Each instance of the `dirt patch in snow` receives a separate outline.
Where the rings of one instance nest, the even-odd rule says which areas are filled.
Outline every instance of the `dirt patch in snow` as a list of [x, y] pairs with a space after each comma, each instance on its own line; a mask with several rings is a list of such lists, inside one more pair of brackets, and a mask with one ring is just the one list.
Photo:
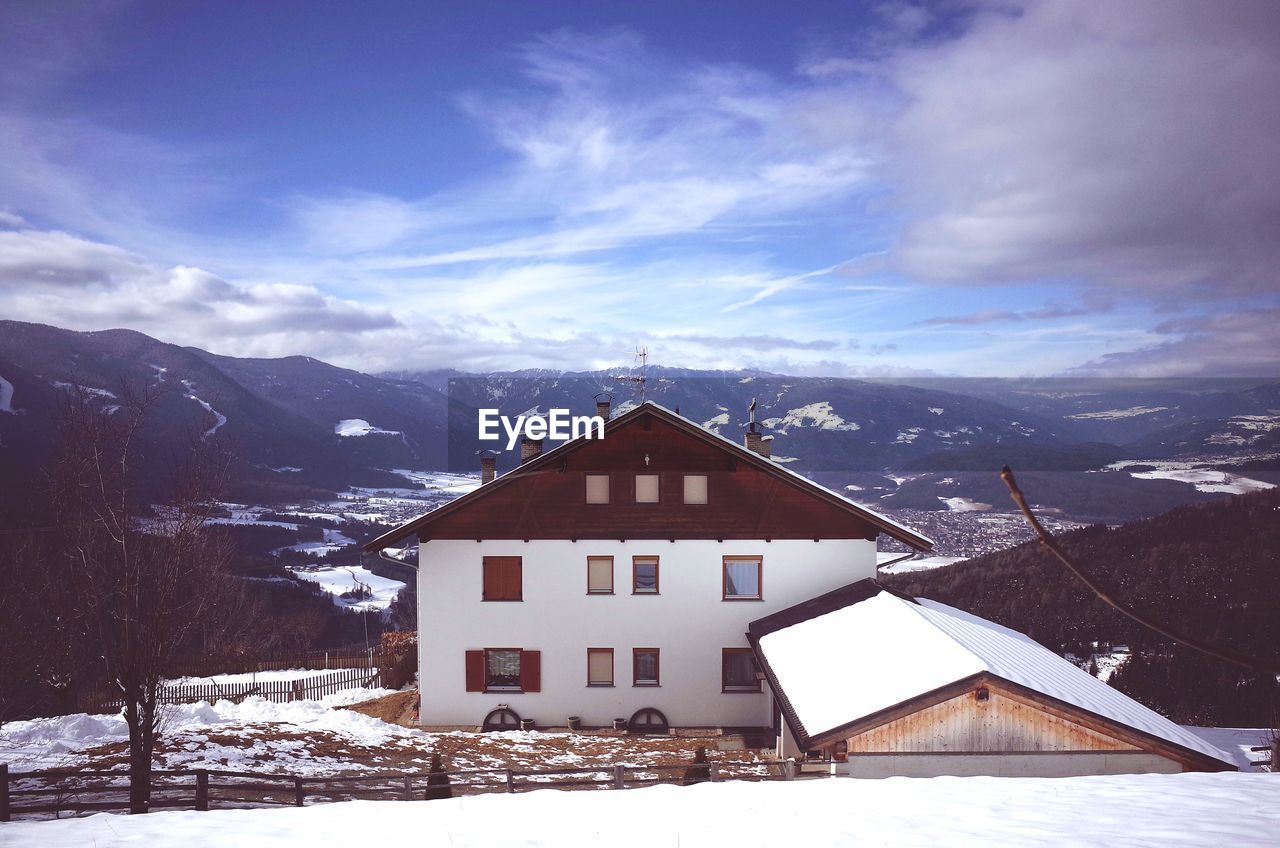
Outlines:
[[415, 716], [418, 702], [418, 693], [414, 691], [403, 691], [384, 697], [349, 705], [343, 708], [370, 716], [392, 724], [409, 727]]

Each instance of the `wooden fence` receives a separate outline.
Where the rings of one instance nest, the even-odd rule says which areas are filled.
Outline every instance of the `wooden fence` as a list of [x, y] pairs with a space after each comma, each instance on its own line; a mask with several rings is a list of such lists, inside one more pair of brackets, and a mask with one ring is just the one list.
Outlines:
[[[212, 809], [292, 806], [353, 800], [421, 800], [448, 796], [521, 792], [539, 789], [604, 790], [637, 788], [662, 783], [684, 785], [694, 782], [732, 780], [792, 780], [796, 771], [792, 761], [720, 762], [638, 766], [614, 765], [545, 770], [485, 769], [447, 773], [448, 787], [438, 783], [441, 773], [407, 772], [310, 777], [216, 770], [154, 770], [151, 777], [151, 809]], [[0, 763], [0, 823], [21, 816], [46, 817], [129, 809], [129, 781], [127, 771], [53, 771], [11, 772]]]
[[[273, 702], [285, 702], [307, 699], [318, 699], [338, 691], [353, 688], [375, 688], [383, 685], [381, 668], [361, 669], [357, 668], [333, 672], [320, 677], [288, 681], [267, 681], [224, 684], [213, 682], [167, 686], [162, 687], [158, 695], [158, 702], [162, 704], [181, 704], [223, 700], [239, 702], [250, 696], [259, 696]], [[122, 710], [123, 703], [119, 696], [105, 686], [81, 698], [81, 710], [90, 713], [113, 713]]]
[[[211, 681], [162, 687], [158, 701], [167, 704], [192, 703], [224, 699], [237, 702], [254, 695], [278, 702], [320, 698], [343, 689], [360, 687], [398, 689], [410, 680], [416, 670], [416, 654], [412, 652], [384, 652], [324, 657], [280, 658], [253, 661], [256, 668], [244, 671], [219, 663], [210, 662], [203, 668], [194, 668], [200, 663], [184, 663], [170, 673], [175, 677], [211, 677], [217, 674], [244, 673], [281, 669], [334, 670], [332, 674], [296, 681], [255, 681], [221, 684]], [[105, 684], [82, 695], [79, 700], [79, 710], [90, 713], [118, 712], [124, 706], [116, 690]]]

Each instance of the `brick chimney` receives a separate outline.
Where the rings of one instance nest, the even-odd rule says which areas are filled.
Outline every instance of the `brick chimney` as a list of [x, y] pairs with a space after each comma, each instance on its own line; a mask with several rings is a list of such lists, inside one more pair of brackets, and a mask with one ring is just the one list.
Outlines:
[[772, 444], [772, 436], [765, 437], [759, 430], [756, 420], [757, 401], [753, 399], [749, 407], [749, 425], [744, 437], [744, 446], [749, 450], [770, 459]]
[[595, 395], [596, 410], [596, 414], [606, 422], [610, 419], [611, 411], [611, 404], [612, 396], [603, 392]]
[[492, 482], [496, 476], [496, 452], [490, 450], [478, 451], [480, 455], [481, 477], [481, 485]]
[[543, 440], [539, 439], [535, 440], [525, 436], [521, 438], [520, 447], [520, 451], [521, 465], [537, 457], [542, 453], [543, 445]]

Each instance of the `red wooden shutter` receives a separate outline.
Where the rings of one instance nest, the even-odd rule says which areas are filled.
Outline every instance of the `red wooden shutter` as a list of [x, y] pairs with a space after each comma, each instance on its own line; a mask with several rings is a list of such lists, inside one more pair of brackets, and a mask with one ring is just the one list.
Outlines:
[[522, 650], [521, 659], [521, 688], [523, 692], [541, 692], [541, 672], [540, 651]]
[[522, 600], [522, 578], [521, 557], [513, 557], [485, 556], [483, 560], [483, 581], [482, 598], [489, 601], [500, 600]]
[[506, 593], [504, 597], [511, 600], [522, 600], [522, 558], [513, 556], [505, 565], [505, 585]]
[[465, 652], [466, 682], [466, 692], [483, 692], [485, 688], [485, 652], [481, 650], [469, 650]]

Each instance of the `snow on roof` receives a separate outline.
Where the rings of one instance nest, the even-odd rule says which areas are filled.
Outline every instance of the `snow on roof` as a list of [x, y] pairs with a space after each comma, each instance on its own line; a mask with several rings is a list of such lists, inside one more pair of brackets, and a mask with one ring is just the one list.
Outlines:
[[[1233, 759], [1226, 753], [1099, 680], [1023, 634], [926, 598], [915, 603], [881, 590], [869, 598], [763, 635], [759, 640], [760, 649], [807, 736], [814, 737], [983, 671], [1191, 750], [1233, 764]], [[849, 650], [853, 646], [874, 646], [869, 650]]]

